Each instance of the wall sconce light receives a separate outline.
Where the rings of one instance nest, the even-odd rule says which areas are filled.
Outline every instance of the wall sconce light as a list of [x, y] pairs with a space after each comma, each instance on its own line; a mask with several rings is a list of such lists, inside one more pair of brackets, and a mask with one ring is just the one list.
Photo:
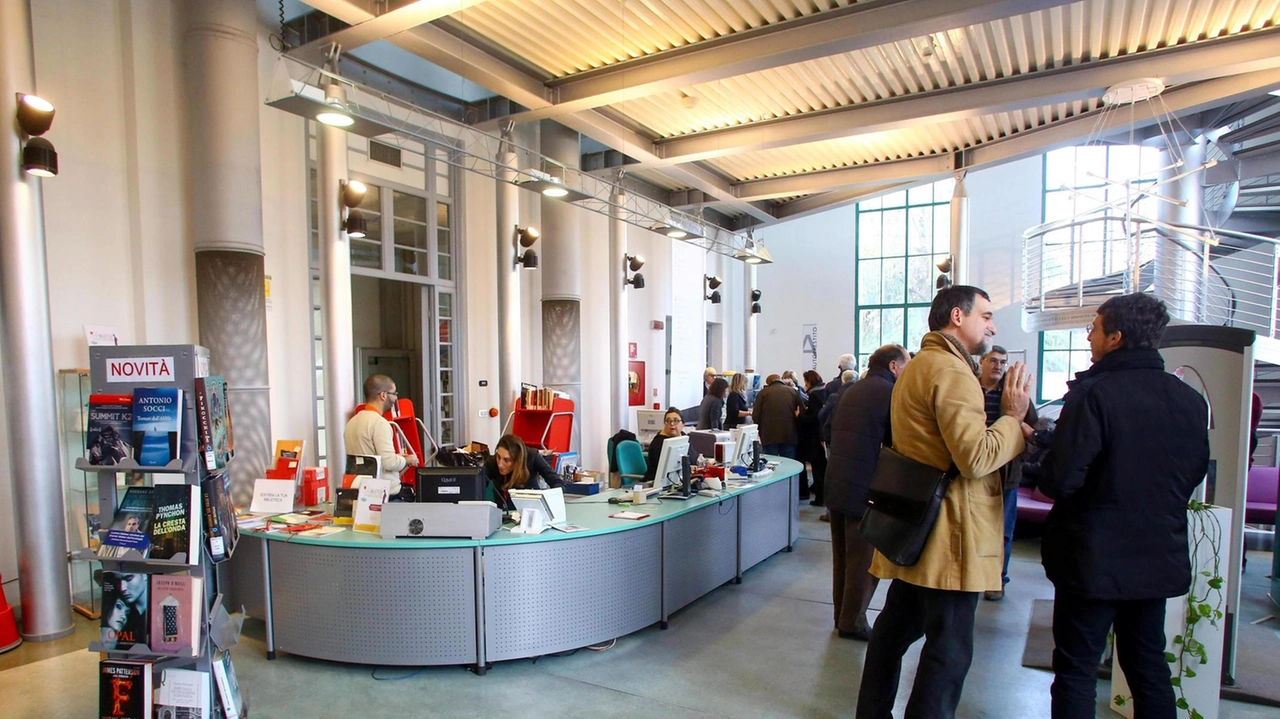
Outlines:
[[[624, 255], [624, 289], [629, 284], [635, 289], [643, 289], [645, 285], [644, 276], [638, 272], [644, 266], [645, 262], [644, 258], [640, 256]], [[628, 277], [628, 272], [635, 273], [633, 276]]]
[[367, 222], [363, 215], [357, 208], [363, 201], [369, 189], [362, 182], [354, 181], [340, 181], [339, 200], [346, 211], [346, 215], [342, 222], [341, 228], [347, 233], [348, 237], [358, 239], [366, 237], [367, 233]]
[[518, 246], [525, 251], [521, 252], [518, 248], [515, 262], [527, 270], [537, 269], [539, 259], [537, 253], [531, 248], [541, 237], [540, 232], [534, 227], [517, 227], [515, 235]]
[[58, 160], [56, 150], [50, 141], [40, 136], [47, 132], [51, 127], [55, 113], [54, 107], [46, 100], [37, 96], [18, 93], [16, 117], [20, 132], [29, 137], [22, 151], [22, 168], [29, 174], [44, 178], [56, 176], [58, 172]]
[[704, 275], [704, 281], [706, 289], [710, 292], [704, 298], [714, 304], [721, 304], [721, 295], [716, 289], [722, 285], [722, 280], [716, 276], [710, 276]]
[[941, 274], [937, 277], [935, 285], [937, 290], [941, 290], [952, 285], [953, 281], [950, 275], [953, 269], [953, 264], [951, 256], [949, 254], [945, 259], [935, 265]]
[[753, 289], [750, 296], [752, 301], [751, 309], [750, 310], [751, 314], [760, 314], [762, 310], [759, 300], [761, 299], [762, 295], [761, 291], [757, 289]]

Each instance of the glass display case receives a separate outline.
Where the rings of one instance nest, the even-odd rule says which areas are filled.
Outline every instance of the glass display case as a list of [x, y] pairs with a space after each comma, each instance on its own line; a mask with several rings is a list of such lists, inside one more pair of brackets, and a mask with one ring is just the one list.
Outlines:
[[[86, 434], [89, 398], [91, 388], [89, 371], [80, 369], [58, 370], [58, 412], [61, 452], [61, 475], [63, 480], [68, 550], [97, 549], [98, 540], [98, 473], [75, 469], [76, 460], [86, 455]], [[97, 562], [74, 559], [69, 562], [69, 586], [74, 609], [89, 618], [99, 618], [101, 610], [101, 589], [93, 575], [101, 566]]]

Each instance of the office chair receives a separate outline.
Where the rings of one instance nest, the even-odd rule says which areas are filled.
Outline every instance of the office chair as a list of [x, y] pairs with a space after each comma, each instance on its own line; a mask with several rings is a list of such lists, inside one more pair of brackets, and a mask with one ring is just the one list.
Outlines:
[[647, 464], [640, 443], [636, 441], [628, 440], [618, 444], [616, 449], [618, 466], [623, 486], [629, 486], [636, 482], [642, 481], [647, 470]]

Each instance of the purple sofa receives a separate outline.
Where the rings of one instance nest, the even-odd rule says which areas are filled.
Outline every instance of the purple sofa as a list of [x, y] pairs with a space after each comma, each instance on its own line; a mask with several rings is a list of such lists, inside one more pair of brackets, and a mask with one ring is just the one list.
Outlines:
[[1019, 487], [1018, 492], [1017, 523], [1022, 524], [1026, 523], [1037, 524], [1043, 524], [1047, 518], [1049, 511], [1053, 504], [1053, 500], [1042, 493], [1037, 488], [1027, 487]]
[[1277, 496], [1280, 485], [1280, 468], [1255, 466], [1249, 470], [1247, 480], [1245, 522], [1249, 524], [1275, 525], [1277, 516]]

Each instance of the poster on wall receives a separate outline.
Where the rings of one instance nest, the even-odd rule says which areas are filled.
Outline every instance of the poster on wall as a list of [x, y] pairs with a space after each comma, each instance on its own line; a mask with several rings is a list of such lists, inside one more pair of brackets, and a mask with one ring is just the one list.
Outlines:
[[818, 349], [817, 324], [807, 324], [803, 326], [802, 356], [800, 366], [805, 369], [811, 369], [816, 371], [818, 367], [818, 361], [817, 357]]
[[645, 361], [630, 360], [629, 362], [628, 375], [628, 405], [632, 407], [644, 405], [645, 371]]

